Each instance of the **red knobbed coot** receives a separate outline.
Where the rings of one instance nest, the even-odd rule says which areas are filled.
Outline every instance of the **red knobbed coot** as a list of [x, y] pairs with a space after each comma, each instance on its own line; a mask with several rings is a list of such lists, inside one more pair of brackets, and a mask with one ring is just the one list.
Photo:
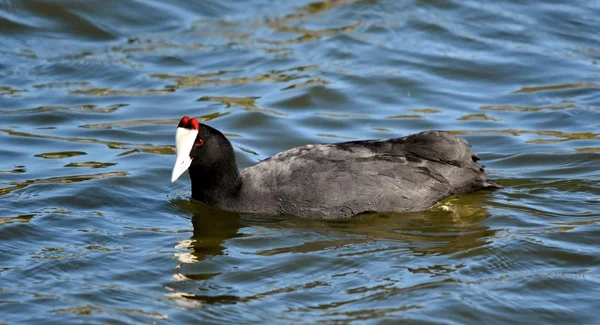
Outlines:
[[401, 138], [344, 142], [345, 143], [307, 145], [290, 149], [277, 154], [239, 172], [232, 145], [221, 132], [186, 116], [181, 119], [176, 132], [176, 161], [172, 174], [172, 183], [189, 168], [192, 187], [192, 198], [226, 210], [251, 213], [292, 215], [310, 218], [344, 218], [368, 211], [394, 211], [401, 212], [425, 210], [450, 195], [463, 194], [482, 189], [497, 188], [501, 186], [489, 180], [483, 166], [477, 163], [478, 156], [473, 153], [465, 140], [443, 131], [426, 131]]

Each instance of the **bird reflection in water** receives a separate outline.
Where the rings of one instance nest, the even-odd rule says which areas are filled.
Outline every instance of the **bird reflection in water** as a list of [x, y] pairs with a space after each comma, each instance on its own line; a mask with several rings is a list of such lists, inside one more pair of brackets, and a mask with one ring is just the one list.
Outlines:
[[[320, 259], [325, 255], [335, 259], [358, 260], [384, 254], [398, 261], [393, 267], [414, 274], [420, 273], [424, 276], [446, 276], [465, 266], [459, 263], [455, 265], [439, 265], [425, 256], [453, 255], [460, 259], [463, 254], [486, 254], [487, 247], [496, 237], [495, 231], [486, 226], [488, 214], [483, 201], [487, 201], [487, 194], [463, 196], [447, 199], [426, 212], [404, 213], [369, 213], [342, 220], [331, 221], [279, 216], [273, 217], [244, 215], [224, 211], [194, 202], [186, 208], [195, 214], [192, 218], [193, 236], [178, 243], [178, 264], [169, 296], [185, 300], [195, 305], [247, 302], [262, 297], [270, 292], [257, 289], [256, 293], [246, 296], [232, 295], [230, 286], [222, 287], [224, 278], [226, 283], [241, 276], [245, 279], [246, 267], [261, 265], [267, 269], [277, 268], [278, 259], [268, 258], [275, 256], [306, 259], [310, 260], [310, 255]], [[258, 240], [260, 245], [251, 245], [245, 240]], [[368, 274], [369, 270], [358, 270], [357, 272]], [[199, 287], [205, 288], [198, 293]], [[402, 287], [402, 282], [395, 285]], [[247, 279], [242, 282], [256, 280]]]

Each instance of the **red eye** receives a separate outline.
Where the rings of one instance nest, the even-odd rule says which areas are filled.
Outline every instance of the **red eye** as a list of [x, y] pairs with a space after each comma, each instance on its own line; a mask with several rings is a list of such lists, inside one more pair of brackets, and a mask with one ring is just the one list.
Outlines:
[[202, 146], [204, 145], [204, 141], [205, 140], [201, 139], [197, 141], [195, 145], [198, 146]]

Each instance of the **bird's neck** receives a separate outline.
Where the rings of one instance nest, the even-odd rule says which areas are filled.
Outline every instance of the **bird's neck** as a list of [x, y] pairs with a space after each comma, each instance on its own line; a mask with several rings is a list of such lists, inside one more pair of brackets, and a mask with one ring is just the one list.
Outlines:
[[210, 205], [224, 206], [237, 197], [241, 188], [242, 182], [236, 166], [234, 162], [231, 166], [222, 166], [212, 169], [198, 169], [190, 168], [189, 172], [191, 180], [192, 190], [192, 198]]

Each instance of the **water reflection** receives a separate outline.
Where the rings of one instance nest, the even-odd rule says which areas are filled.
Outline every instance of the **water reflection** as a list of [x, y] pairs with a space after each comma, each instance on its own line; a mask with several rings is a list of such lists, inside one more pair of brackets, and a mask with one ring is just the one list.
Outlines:
[[256, 101], [260, 97], [241, 97], [239, 98], [233, 97], [204, 96], [198, 99], [198, 101], [208, 101], [219, 102], [223, 104], [228, 108], [239, 106], [243, 108], [248, 111], [255, 111], [260, 112], [282, 116], [287, 116], [287, 114], [280, 112], [276, 110], [272, 109], [261, 108], [257, 106]]
[[308, 242], [295, 246], [278, 247], [272, 250], [255, 250], [254, 255], [272, 255], [284, 253], [315, 252], [331, 247], [375, 241], [395, 242], [411, 250], [414, 255], [433, 254], [450, 254], [477, 247], [487, 243], [483, 238], [494, 237], [494, 231], [485, 226], [483, 222], [490, 214], [478, 201], [483, 200], [486, 194], [476, 194], [468, 197], [451, 197], [441, 202], [427, 211], [406, 213], [381, 212], [361, 214], [353, 218], [341, 220], [319, 220], [285, 216], [253, 216], [220, 210], [197, 202], [192, 203], [193, 214], [192, 223], [194, 230], [192, 238], [177, 246], [188, 248], [194, 257], [188, 260], [200, 261], [211, 255], [220, 255], [226, 246], [225, 242], [232, 238], [243, 236], [240, 231], [241, 228], [291, 229], [300, 232], [312, 232], [316, 229], [330, 236], [341, 237], [340, 240]]
[[239, 229], [243, 226], [240, 217], [238, 213], [223, 211], [199, 203], [194, 205], [194, 215], [192, 219], [193, 234], [187, 247], [189, 249], [194, 261], [200, 261], [209, 256], [220, 255], [225, 248], [225, 242], [230, 239], [240, 236]]
[[309, 65], [307, 66], [299, 66], [286, 69], [276, 70], [272, 70], [267, 73], [254, 76], [244, 77], [218, 78], [219, 76], [229, 74], [239, 73], [241, 71], [220, 71], [212, 73], [208, 73], [193, 75], [154, 74], [150, 77], [166, 80], [173, 80], [177, 84], [165, 86], [170, 89], [191, 88], [196, 88], [209, 86], [226, 85], [241, 85], [251, 83], [260, 83], [271, 82], [280, 83], [292, 81], [305, 78], [310, 78], [311, 76], [307, 74], [298, 74], [302, 72], [319, 69], [318, 65]]
[[[445, 255], [463, 254], [492, 243], [496, 231], [484, 225], [489, 215], [481, 203], [486, 199], [486, 194], [465, 198], [449, 198], [428, 211], [416, 213], [376, 213], [364, 214], [351, 219], [334, 221], [307, 219], [293, 217], [241, 215], [212, 208], [199, 203], [190, 204], [188, 209], [193, 212], [192, 223], [194, 230], [191, 238], [180, 241], [175, 247], [180, 251], [175, 254], [179, 262], [167, 295], [172, 299], [192, 299], [196, 307], [214, 304], [248, 303], [268, 298], [310, 292], [320, 287], [335, 287], [337, 283], [345, 283], [349, 278], [368, 276], [372, 269], [359, 267], [352, 271], [350, 265], [360, 265], [363, 260], [379, 259], [384, 254], [390, 260], [398, 259], [387, 266], [418, 276], [425, 276], [418, 284], [410, 285], [398, 280], [388, 279], [379, 284], [373, 278], [369, 287], [357, 286], [346, 290], [347, 295], [329, 297], [328, 302], [320, 304], [315, 308], [323, 308], [383, 297], [399, 290], [412, 291], [431, 281], [444, 283], [449, 280], [448, 276], [465, 265], [459, 264], [427, 264], [413, 259], [428, 256], [438, 259]], [[321, 266], [314, 279], [290, 279], [264, 286], [259, 283], [272, 275], [285, 279], [299, 269]], [[236, 283], [256, 283], [256, 287], [234, 295], [228, 284], [230, 280]], [[198, 285], [200, 293], [189, 289]], [[439, 281], [428, 278], [445, 277]]]
[[131, 149], [119, 155], [126, 155], [135, 152], [142, 152], [160, 154], [166, 154], [170, 155], [175, 154], [174, 145], [156, 146], [149, 144], [137, 144], [113, 141], [106, 141], [93, 138], [86, 138], [66, 137], [46, 135], [15, 131], [8, 129], [0, 129], [0, 131], [12, 136], [43, 139], [60, 141], [84, 143], [92, 143], [103, 144], [107, 146], [111, 149]]
[[34, 108], [29, 109], [7, 110], [0, 110], [0, 115], [16, 114], [14, 115], [35, 114], [57, 111], [70, 111], [68, 110], [76, 111], [98, 113], [113, 113], [120, 109], [120, 108], [128, 106], [128, 104], [119, 104], [111, 105], [107, 107], [99, 107], [96, 105], [88, 104], [90, 105], [66, 106], [42, 106]]
[[0, 188], [0, 196], [6, 195], [14, 191], [20, 190], [27, 187], [34, 185], [43, 184], [68, 184], [80, 182], [85, 182], [85, 181], [102, 179], [112, 177], [124, 177], [129, 175], [129, 172], [120, 171], [118, 172], [111, 172], [95, 174], [77, 175], [57, 177], [53, 177], [36, 179], [24, 180], [26, 181], [11, 182], [7, 183], [9, 187]]
[[566, 84], [552, 85], [532, 87], [523, 87], [517, 90], [512, 93], [528, 93], [544, 91], [551, 91], [568, 89], [579, 88], [598, 88], [598, 84], [594, 83], [583, 83], [572, 83]]

